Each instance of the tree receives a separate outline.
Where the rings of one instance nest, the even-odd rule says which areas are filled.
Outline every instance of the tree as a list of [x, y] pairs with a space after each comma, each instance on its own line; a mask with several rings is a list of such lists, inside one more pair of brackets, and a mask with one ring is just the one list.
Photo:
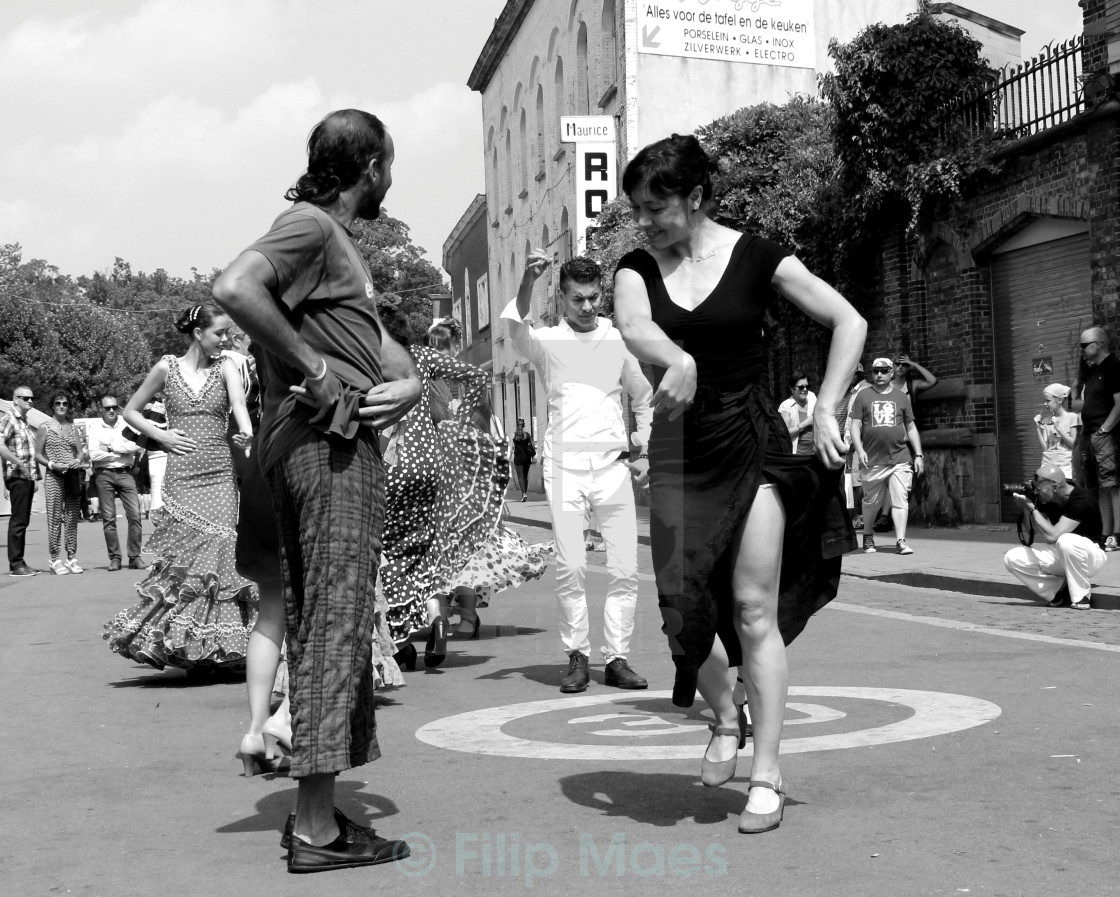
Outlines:
[[955, 203], [975, 180], [995, 173], [995, 165], [980, 139], [955, 121], [949, 111], [967, 95], [984, 91], [994, 74], [980, 54], [982, 46], [958, 25], [936, 19], [924, 1], [919, 11], [901, 25], [872, 24], [846, 45], [831, 40], [828, 53], [834, 60], [835, 72], [821, 77], [820, 90], [836, 111], [835, 150], [841, 167], [842, 191], [849, 218], [861, 225], [856, 232], [878, 236], [897, 221], [907, 222], [911, 235], [938, 211]]

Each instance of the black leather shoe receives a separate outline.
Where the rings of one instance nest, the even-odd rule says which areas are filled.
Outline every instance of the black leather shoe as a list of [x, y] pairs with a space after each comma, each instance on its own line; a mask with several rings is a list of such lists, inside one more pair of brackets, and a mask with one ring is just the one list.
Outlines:
[[15, 577], [27, 577], [37, 575], [42, 571], [32, 568], [25, 564], [22, 564], [11, 569], [9, 575]]
[[287, 867], [290, 873], [308, 873], [381, 864], [406, 859], [411, 853], [406, 841], [381, 838], [371, 831], [351, 841], [341, 834], [335, 841], [323, 846], [315, 846], [292, 834], [288, 854]]
[[146, 569], [146, 566], [139, 557], [135, 558], [131, 558], [128, 565], [129, 569]]
[[581, 692], [587, 689], [590, 680], [588, 666], [588, 656], [574, 650], [569, 656], [569, 665], [567, 673], [562, 679], [559, 690], [564, 693], [574, 693]]
[[1072, 604], [1071, 595], [1067, 583], [1063, 582], [1055, 596], [1048, 602], [1048, 606], [1055, 608], [1070, 607]]
[[[374, 829], [361, 826], [349, 819], [338, 809], [334, 807], [334, 817], [340, 829], [340, 837], [352, 841], [358, 838], [374, 835]], [[288, 815], [280, 844], [283, 849], [290, 849], [295, 820], [295, 812]]]
[[624, 689], [646, 689], [648, 685], [647, 680], [637, 674], [629, 667], [626, 659], [619, 657], [607, 664], [605, 671], [605, 684]]
[[121, 559], [111, 559], [108, 568], [109, 571], [118, 571], [122, 569]]

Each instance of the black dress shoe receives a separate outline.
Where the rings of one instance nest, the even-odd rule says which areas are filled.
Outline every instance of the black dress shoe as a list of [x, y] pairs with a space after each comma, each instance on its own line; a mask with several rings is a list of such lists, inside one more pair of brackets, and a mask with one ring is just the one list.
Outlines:
[[406, 642], [405, 644], [394, 656], [395, 661], [401, 669], [406, 669], [410, 671], [415, 671], [416, 667], [418, 653], [414, 645], [410, 642]]
[[581, 692], [587, 689], [589, 682], [588, 657], [580, 652], [574, 651], [569, 656], [569, 665], [567, 673], [562, 679], [559, 690], [564, 693], [574, 693]]
[[626, 659], [619, 657], [607, 664], [605, 671], [605, 684], [624, 689], [646, 689], [648, 685], [647, 680], [637, 674], [629, 667]]
[[[374, 834], [374, 829], [370, 827], [362, 827], [348, 818], [336, 807], [334, 811], [334, 817], [340, 829], [340, 836], [351, 841]], [[294, 829], [295, 819], [295, 812], [288, 815], [280, 844], [283, 849], [289, 849]]]
[[15, 577], [27, 577], [37, 575], [42, 571], [32, 568], [25, 564], [21, 564], [11, 569], [9, 575]]
[[128, 566], [131, 569], [146, 569], [147, 564], [146, 566], [142, 561], [139, 557], [135, 558], [130, 558]]
[[1069, 607], [1072, 605], [1071, 595], [1067, 583], [1063, 582], [1055, 596], [1048, 602], [1048, 606], [1056, 608]]
[[118, 571], [122, 569], [121, 559], [111, 559], [108, 568], [109, 571]]
[[371, 830], [351, 841], [343, 834], [329, 844], [322, 846], [314, 846], [293, 833], [290, 842], [287, 863], [289, 873], [310, 873], [335, 869], [375, 865], [405, 859], [411, 854], [406, 841], [381, 838]]

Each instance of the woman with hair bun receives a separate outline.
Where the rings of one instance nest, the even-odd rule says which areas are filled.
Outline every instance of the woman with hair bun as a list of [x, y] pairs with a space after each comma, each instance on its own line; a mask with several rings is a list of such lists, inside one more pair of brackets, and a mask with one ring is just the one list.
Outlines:
[[[654, 421], [650, 445], [651, 544], [660, 603], [677, 668], [673, 702], [690, 707], [697, 688], [717, 718], [700, 766], [703, 784], [714, 787], [731, 779], [752, 723], [754, 747], [747, 802], [739, 821], [739, 832], [757, 833], [778, 827], [786, 795], [779, 768], [779, 749], [788, 683], [785, 647], [803, 628], [809, 616], [836, 595], [841, 554], [856, 547], [838, 476], [846, 451], [834, 414], [863, 348], [867, 324], [842, 296], [810, 272], [785, 248], [769, 240], [720, 225], [709, 216], [715, 168], [695, 137], [675, 135], [643, 148], [627, 166], [622, 182], [634, 219], [649, 245], [621, 258], [615, 276], [615, 317], [630, 351], [655, 367]], [[765, 383], [764, 314], [779, 295], [833, 332], [828, 364], [813, 413], [813, 455], [793, 454], [789, 432]], [[736, 688], [732, 667], [738, 667], [744, 689]], [[749, 698], [751, 724], [742, 707]]]
[[[234, 556], [238, 499], [230, 446], [226, 439], [228, 418], [232, 412], [238, 431], [232, 441], [242, 451], [253, 437], [242, 382], [236, 363], [224, 356], [231, 320], [219, 307], [205, 303], [184, 310], [174, 326], [190, 340], [183, 356], [163, 355], [125, 407], [124, 418], [132, 428], [165, 446], [169, 456], [163, 488], [163, 506], [150, 514], [156, 528], [145, 549], [156, 556], [145, 579], [137, 587], [140, 603], [116, 615], [105, 627], [111, 650], [159, 669], [170, 666], [194, 672], [243, 668], [248, 638], [257, 614], [257, 587], [236, 573]], [[166, 408], [167, 430], [161, 430], [142, 416], [143, 407], [162, 391]]]

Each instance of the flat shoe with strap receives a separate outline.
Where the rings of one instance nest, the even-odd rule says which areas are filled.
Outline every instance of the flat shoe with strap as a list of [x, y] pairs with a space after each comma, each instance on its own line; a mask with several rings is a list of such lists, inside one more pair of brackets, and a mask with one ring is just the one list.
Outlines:
[[[721, 761], [713, 761], [708, 759], [706, 750], [701, 765], [701, 778], [702, 784], [708, 787], [714, 787], [724, 784], [734, 776], [737, 760], [737, 752], [729, 759]], [[738, 728], [710, 725], [709, 729], [713, 733], [709, 745], [718, 736], [734, 737], [738, 744], [740, 737], [740, 732]]]
[[778, 828], [782, 820], [786, 795], [779, 782], [778, 786], [765, 781], [752, 779], [749, 783], [748, 790], [752, 787], [758, 787], [770, 789], [778, 795], [779, 799], [777, 808], [773, 812], [762, 814], [750, 812], [745, 808], [740, 816], [738, 827], [739, 833], [762, 833]]

